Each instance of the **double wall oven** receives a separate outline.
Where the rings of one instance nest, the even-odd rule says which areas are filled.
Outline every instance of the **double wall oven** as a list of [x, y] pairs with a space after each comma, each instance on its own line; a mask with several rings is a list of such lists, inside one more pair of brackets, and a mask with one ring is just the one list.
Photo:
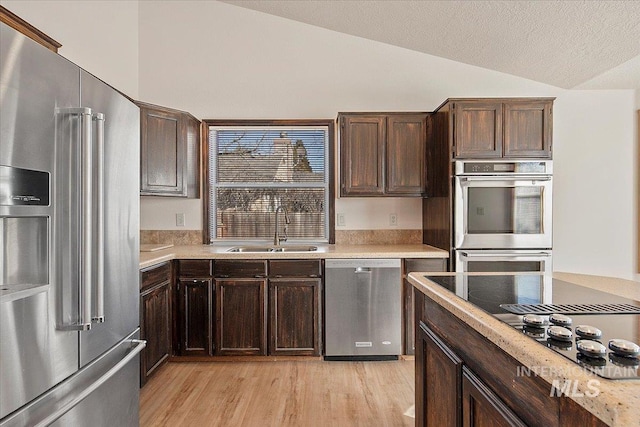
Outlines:
[[548, 273], [552, 272], [552, 160], [466, 160], [454, 162], [455, 174], [454, 178], [453, 223], [454, 268], [457, 272], [480, 271], [537, 271]]

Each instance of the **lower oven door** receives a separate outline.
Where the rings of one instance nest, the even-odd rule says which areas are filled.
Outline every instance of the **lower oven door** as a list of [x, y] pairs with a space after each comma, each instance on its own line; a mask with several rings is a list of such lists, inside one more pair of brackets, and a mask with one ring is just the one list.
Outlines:
[[459, 249], [455, 251], [455, 272], [540, 272], [546, 274], [552, 274], [552, 250], [469, 250]]

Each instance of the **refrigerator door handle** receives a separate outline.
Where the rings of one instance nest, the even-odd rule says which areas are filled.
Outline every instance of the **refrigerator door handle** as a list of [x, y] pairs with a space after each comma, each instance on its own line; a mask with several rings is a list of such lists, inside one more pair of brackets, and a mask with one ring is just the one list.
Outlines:
[[90, 108], [80, 107], [76, 108], [57, 109], [56, 113], [79, 117], [80, 121], [81, 178], [81, 209], [82, 221], [80, 259], [80, 282], [78, 292], [78, 314], [77, 323], [59, 326], [59, 330], [91, 330], [91, 318], [92, 312], [91, 308], [92, 272], [91, 266], [92, 244], [92, 205], [91, 201], [92, 179], [92, 112]]
[[126, 365], [146, 347], [146, 340], [131, 339], [130, 342], [135, 345], [127, 355], [112, 367], [103, 375], [94, 382], [88, 386], [72, 400], [68, 402], [52, 413], [44, 419], [35, 425], [35, 427], [46, 427], [57, 420], [76, 406], [84, 399], [97, 389], [112, 377]]
[[104, 264], [104, 204], [104, 127], [105, 117], [103, 113], [93, 113], [92, 120], [97, 122], [97, 130], [95, 144], [97, 155], [96, 176], [97, 174], [97, 200], [95, 208], [97, 212], [97, 221], [95, 234], [96, 242], [95, 266], [96, 270], [96, 287], [94, 297], [94, 311], [92, 318], [92, 323], [100, 323], [104, 322]]

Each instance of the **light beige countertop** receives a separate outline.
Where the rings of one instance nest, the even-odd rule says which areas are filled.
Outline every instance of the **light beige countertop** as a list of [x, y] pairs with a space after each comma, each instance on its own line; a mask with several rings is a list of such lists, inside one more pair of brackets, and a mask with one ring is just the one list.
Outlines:
[[239, 245], [198, 245], [178, 246], [147, 252], [140, 252], [140, 268], [145, 268], [166, 261], [177, 259], [318, 259], [341, 258], [448, 258], [448, 252], [431, 246], [418, 244], [396, 245], [345, 245], [313, 244], [318, 247], [318, 251], [305, 252], [226, 252], [231, 248]]
[[[457, 296], [452, 292], [424, 278], [424, 275], [438, 275], [451, 273], [416, 273], [407, 275], [413, 286], [481, 334], [526, 367], [530, 368], [551, 385], [554, 380], [564, 381], [569, 380], [577, 381], [578, 389], [584, 396], [580, 397], [570, 396], [573, 400], [607, 424], [613, 426], [640, 426], [640, 380], [610, 380], [599, 377], [552, 350], [541, 345], [492, 315]], [[640, 282], [613, 278], [567, 273], [554, 273], [553, 277], [558, 279], [632, 299], [640, 300]], [[593, 390], [588, 387], [590, 379], [598, 381], [599, 394], [592, 398]]]

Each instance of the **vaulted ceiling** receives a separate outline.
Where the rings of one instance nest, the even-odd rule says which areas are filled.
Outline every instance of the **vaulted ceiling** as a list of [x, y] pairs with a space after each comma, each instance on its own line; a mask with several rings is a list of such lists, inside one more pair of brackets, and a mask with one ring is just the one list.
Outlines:
[[640, 1], [561, 0], [498, 1], [494, 0], [472, 1], [328, 0], [223, 0], [230, 4], [336, 31], [518, 76], [563, 88], [588, 89], [640, 89]]

